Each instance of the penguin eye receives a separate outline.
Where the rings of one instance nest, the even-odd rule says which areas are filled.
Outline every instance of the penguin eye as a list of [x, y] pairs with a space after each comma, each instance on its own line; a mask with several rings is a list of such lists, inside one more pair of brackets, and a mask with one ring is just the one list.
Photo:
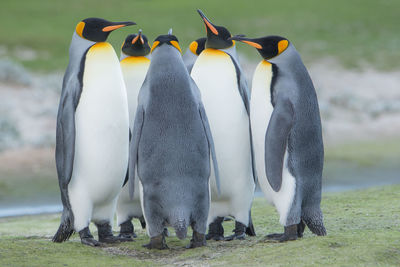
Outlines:
[[286, 40], [282, 40], [278, 42], [278, 55], [282, 53], [288, 46], [288, 41]]
[[180, 51], [180, 53], [182, 53], [181, 49], [177, 41], [170, 41], [170, 44]]

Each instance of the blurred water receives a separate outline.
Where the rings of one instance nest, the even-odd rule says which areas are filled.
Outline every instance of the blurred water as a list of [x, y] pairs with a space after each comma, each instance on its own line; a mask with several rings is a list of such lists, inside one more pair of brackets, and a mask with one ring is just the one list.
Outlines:
[[[400, 184], [400, 166], [393, 164], [382, 166], [370, 166], [372, 167], [359, 166], [353, 163], [345, 162], [331, 162], [325, 165], [323, 179], [323, 193], [328, 192], [338, 192], [362, 189], [375, 186], [380, 186], [394, 184]], [[33, 199], [35, 200], [23, 199], [9, 203], [0, 203], [0, 218], [5, 217], [40, 214], [62, 212], [62, 207], [59, 195], [49, 192], [48, 194], [44, 193], [38, 198]], [[255, 194], [256, 197], [263, 197], [263, 194], [258, 187]]]

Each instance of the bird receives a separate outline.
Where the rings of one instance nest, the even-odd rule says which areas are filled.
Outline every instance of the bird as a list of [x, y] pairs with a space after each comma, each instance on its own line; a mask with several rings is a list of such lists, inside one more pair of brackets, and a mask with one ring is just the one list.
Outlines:
[[257, 49], [263, 59], [257, 67], [254, 73], [252, 85], [252, 96], [250, 104], [251, 124], [253, 136], [257, 170], [260, 185], [267, 199], [274, 204], [280, 216], [280, 222], [284, 227], [284, 233], [279, 233], [267, 235], [267, 239], [281, 242], [292, 240], [302, 237], [306, 225], [315, 235], [326, 235], [322, 212], [320, 208], [321, 196], [321, 185], [324, 156], [321, 121], [316, 92], [309, 74], [293, 44], [287, 38], [272, 35], [259, 38], [247, 38], [243, 36], [236, 36], [230, 39], [245, 43]]
[[[110, 44], [106, 42], [108, 36], [113, 30], [136, 24], [130, 21], [114, 22], [99, 18], [87, 18], [78, 23], [73, 34], [69, 52], [69, 63], [64, 76], [62, 89], [57, 118], [56, 139], [56, 164], [63, 208], [60, 226], [53, 238], [53, 242], [62, 242], [67, 240], [75, 231], [79, 233], [83, 245], [98, 246], [102, 243], [113, 243], [125, 240], [112, 234], [111, 226], [117, 202], [117, 198], [127, 173], [129, 142], [128, 108], [126, 91], [118, 59], [114, 50]], [[97, 225], [99, 241], [94, 239], [88, 227], [91, 220]]]
[[[198, 57], [191, 71], [191, 75], [201, 92], [204, 106], [208, 116], [215, 143], [216, 154], [219, 166], [222, 192], [218, 196], [213, 176], [211, 186], [212, 199], [209, 217], [209, 231], [206, 239], [223, 240], [244, 239], [246, 233], [254, 237], [255, 233], [251, 218], [251, 207], [254, 195], [256, 176], [252, 158], [252, 145], [249, 116], [249, 101], [250, 95], [246, 81], [237, 59], [235, 42], [229, 39], [233, 35], [224, 27], [214, 25], [201, 10], [197, 10], [206, 26], [207, 38], [205, 44], [205, 49]], [[224, 239], [224, 230], [222, 224], [225, 216], [231, 216], [235, 218], [235, 225], [234, 234]]]

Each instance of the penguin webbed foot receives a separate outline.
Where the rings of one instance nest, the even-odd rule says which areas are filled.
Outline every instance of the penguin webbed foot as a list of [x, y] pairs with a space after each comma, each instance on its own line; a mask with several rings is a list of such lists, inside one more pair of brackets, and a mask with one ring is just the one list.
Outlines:
[[199, 233], [194, 230], [193, 229], [193, 234], [189, 244], [185, 247], [188, 249], [196, 248], [199, 247], [206, 246], [206, 238], [205, 234], [203, 234]]
[[99, 241], [102, 243], [108, 243], [110, 244], [115, 243], [132, 241], [132, 239], [131, 238], [127, 238], [123, 236], [115, 236], [113, 235], [111, 226], [109, 222], [104, 222], [106, 223], [96, 223], [96, 225], [98, 229], [98, 233]]
[[236, 221], [235, 224], [235, 229], [231, 232], [234, 232], [234, 234], [224, 238], [225, 241], [240, 240], [244, 240], [246, 235], [246, 225], [245, 225], [241, 223]]
[[284, 229], [284, 233], [278, 233], [270, 234], [265, 237], [266, 241], [270, 241], [283, 242], [297, 240], [298, 236], [298, 226], [296, 223], [295, 225], [285, 226]]
[[82, 244], [94, 247], [102, 246], [101, 242], [98, 241], [94, 239], [94, 238], [90, 232], [89, 227], [85, 227], [85, 228], [80, 231], [79, 230], [79, 235], [81, 239], [81, 242]]
[[223, 220], [224, 222], [224, 217], [218, 217], [211, 223], [210, 223], [208, 232], [206, 235], [206, 240], [211, 240], [220, 241], [224, 240], [224, 229], [222, 225]]
[[147, 244], [146, 244], [142, 246], [148, 249], [157, 249], [161, 250], [168, 249], [170, 248], [167, 246], [164, 233], [161, 233], [160, 235], [153, 237], [150, 238], [150, 242]]
[[118, 237], [128, 241], [134, 241], [134, 237], [135, 239], [137, 236], [134, 231], [134, 227], [130, 219], [128, 219], [128, 220], [121, 224], [120, 225], [120, 232], [118, 236]]

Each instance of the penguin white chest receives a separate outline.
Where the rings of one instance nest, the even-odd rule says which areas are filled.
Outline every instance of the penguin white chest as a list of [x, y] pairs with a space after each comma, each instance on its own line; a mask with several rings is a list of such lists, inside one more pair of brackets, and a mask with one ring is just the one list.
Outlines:
[[127, 170], [129, 138], [128, 109], [126, 91], [118, 60], [114, 51], [109, 43], [97, 43], [90, 48], [86, 55], [83, 77], [83, 84], [81, 96], [75, 114], [75, 154], [72, 178], [69, 186], [70, 196], [77, 194], [83, 189], [93, 204], [110, 201], [116, 197], [120, 190]]
[[144, 81], [148, 69], [150, 64], [150, 60], [145, 57], [127, 57], [120, 62], [121, 68], [123, 75], [125, 83], [127, 93], [129, 114], [129, 123], [131, 131], [132, 131], [133, 124], [137, 107], [137, 101], [139, 91]]
[[289, 172], [287, 168], [287, 151], [285, 155], [282, 177], [282, 185], [279, 192], [275, 192], [270, 185], [267, 178], [265, 168], [265, 137], [270, 119], [273, 111], [273, 107], [271, 103], [271, 83], [273, 75], [272, 70], [272, 65], [268, 62], [264, 60], [257, 66], [253, 77], [252, 88], [252, 93], [250, 105], [250, 116], [252, 131], [254, 146], [254, 152], [258, 177], [260, 186], [265, 196], [269, 202], [274, 204], [280, 215], [280, 220], [283, 225], [286, 221], [286, 217], [292, 203], [295, 192], [295, 180]]
[[[229, 55], [224, 52], [213, 49], [206, 49], [200, 54], [193, 67], [191, 74], [192, 77], [201, 91], [202, 99], [210, 125], [213, 136], [220, 174], [221, 190], [220, 200], [229, 202], [231, 198], [237, 198], [239, 194], [245, 198], [252, 198], [254, 189], [254, 184], [252, 175], [249, 127], [249, 118], [247, 114], [243, 100], [238, 89], [236, 70], [233, 62]], [[210, 182], [212, 201], [216, 200], [216, 190], [214, 173], [212, 170]]]

